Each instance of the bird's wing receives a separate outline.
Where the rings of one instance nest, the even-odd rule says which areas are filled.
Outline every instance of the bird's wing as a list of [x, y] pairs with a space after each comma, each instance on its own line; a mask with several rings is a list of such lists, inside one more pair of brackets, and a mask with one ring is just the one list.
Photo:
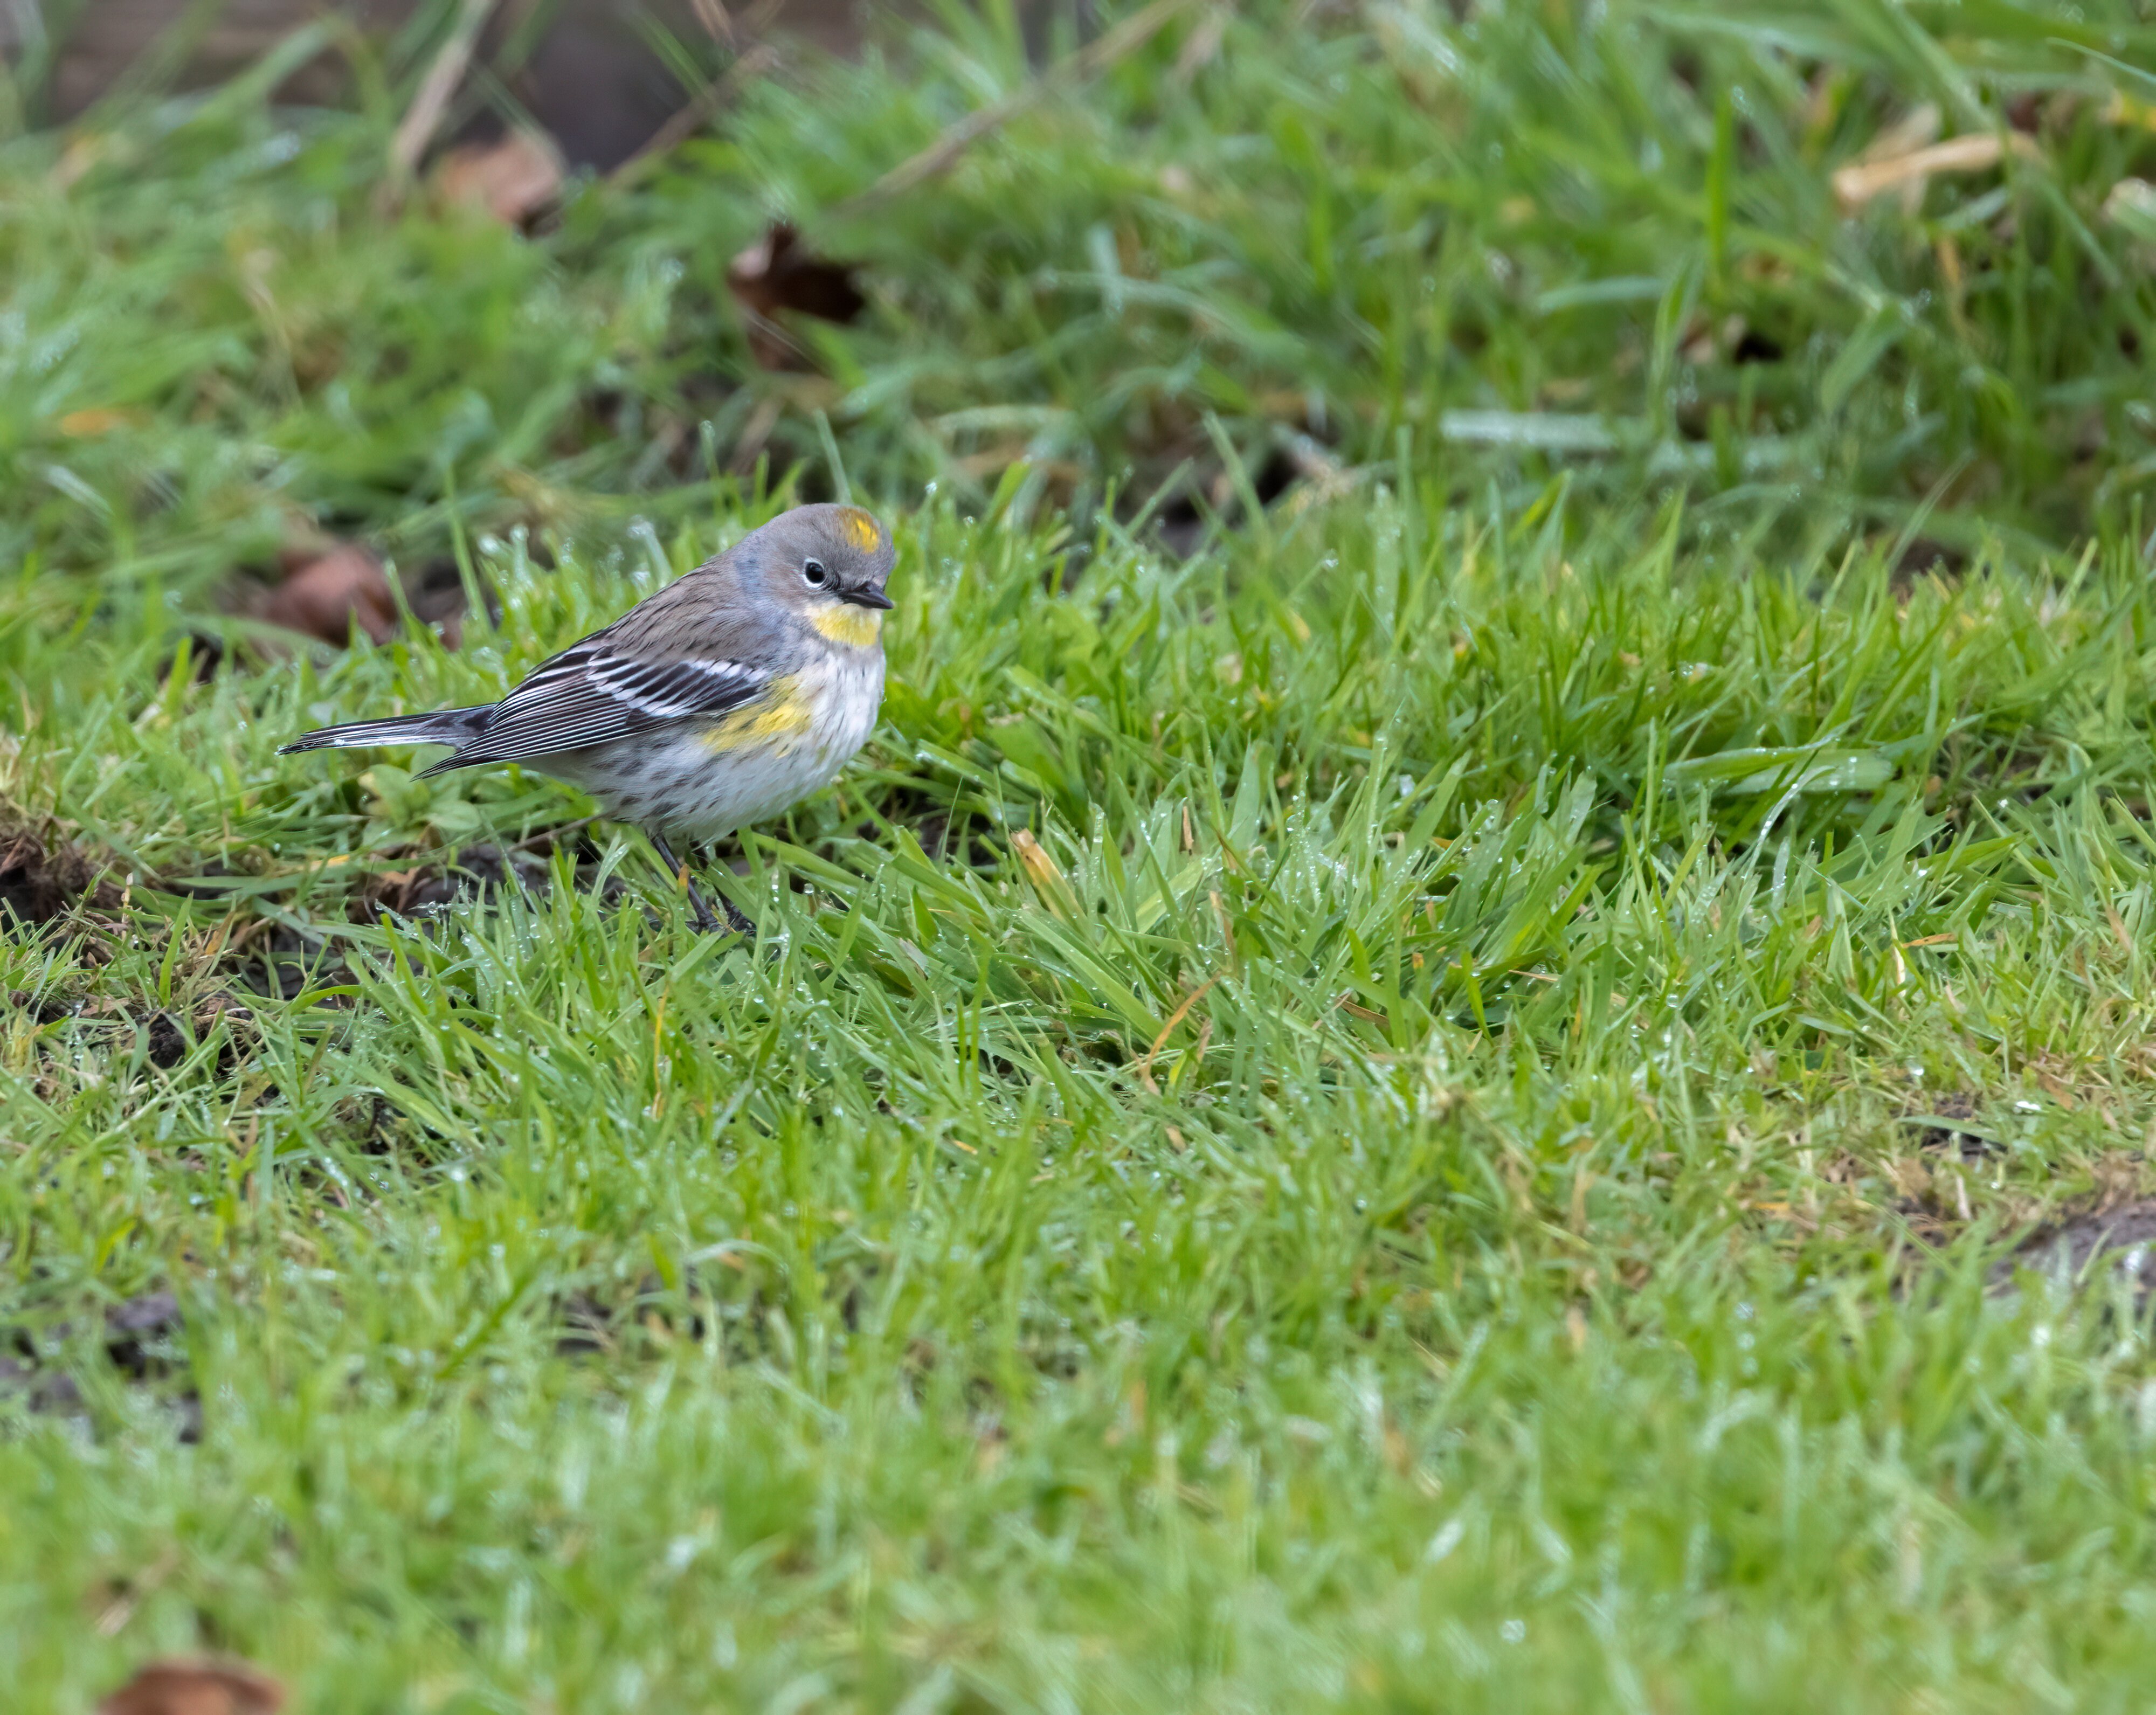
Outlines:
[[603, 632], [547, 660], [495, 707], [484, 730], [438, 768], [531, 757], [628, 738], [685, 720], [717, 717], [751, 702], [766, 689], [772, 675], [765, 668], [725, 660], [650, 660], [615, 652]]

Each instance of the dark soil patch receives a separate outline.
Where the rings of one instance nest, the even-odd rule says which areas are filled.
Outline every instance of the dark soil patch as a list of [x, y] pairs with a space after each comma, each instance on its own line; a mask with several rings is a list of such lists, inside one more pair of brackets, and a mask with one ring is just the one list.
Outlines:
[[250, 954], [235, 970], [236, 979], [255, 994], [288, 1002], [312, 988], [338, 985], [350, 979], [349, 968], [330, 952], [327, 934], [315, 936], [284, 924], [277, 924], [251, 945]]
[[2031, 1236], [1994, 1269], [1994, 1285], [2006, 1286], [2018, 1269], [2026, 1268], [2042, 1274], [2061, 1286], [2070, 1286], [2093, 1278], [2098, 1269], [2107, 1270], [2133, 1286], [2137, 1298], [2145, 1298], [2156, 1284], [2156, 1199], [2143, 1199], [2102, 1210], [2075, 1216]]
[[1738, 338], [1731, 354], [1732, 362], [1739, 366], [1749, 363], [1770, 364], [1780, 362], [1786, 354], [1783, 344], [1771, 336], [1748, 326]]
[[101, 1043], [107, 1051], [126, 1056], [139, 1041], [146, 1060], [164, 1071], [178, 1066], [223, 1023], [227, 1028], [218, 1045], [214, 1068], [221, 1076], [237, 1065], [252, 1042], [253, 1015], [244, 1005], [226, 995], [214, 994], [199, 1000], [190, 1012], [160, 1009], [152, 999], [67, 1001], [55, 996], [31, 1004], [32, 1014], [41, 1024], [73, 1019], [86, 1040]]
[[176, 1065], [186, 1056], [190, 1046], [187, 1035], [172, 1014], [161, 1011], [151, 1014], [147, 1023], [146, 1052], [151, 1063], [166, 1070]]
[[[552, 876], [552, 855], [558, 845], [571, 850], [577, 891], [590, 891], [590, 879], [603, 855], [580, 823], [540, 833], [510, 846], [479, 842], [451, 851], [443, 861], [373, 878], [355, 901], [353, 917], [364, 920], [383, 910], [412, 918], [436, 914], [460, 901], [482, 901], [510, 888], [542, 897], [550, 890]], [[629, 891], [628, 884], [618, 875], [608, 879], [599, 896], [608, 905], [617, 904]]]
[[[988, 838], [991, 830], [976, 816], [963, 814], [958, 828], [953, 829], [948, 802], [914, 788], [887, 789], [877, 805], [878, 813], [890, 824], [910, 828], [926, 854], [934, 863], [962, 865], [978, 870], [993, 871], [1004, 862], [1004, 854]], [[865, 821], [854, 827], [855, 836], [872, 845], [881, 840], [884, 831], [875, 821]]]
[[228, 1026], [215, 1055], [215, 1071], [221, 1075], [230, 1071], [243, 1057], [243, 1034], [251, 1032], [252, 1014], [245, 1006], [222, 994], [203, 999], [190, 1014], [157, 1009], [135, 1015], [133, 1022], [145, 1031], [145, 1050], [150, 1063], [167, 1071], [178, 1065], [223, 1023]]
[[64, 839], [48, 824], [37, 824], [0, 804], [0, 930], [13, 932], [52, 922], [65, 916], [85, 899], [105, 906], [117, 904], [121, 893], [78, 847]]
[[354, 916], [369, 917], [381, 909], [408, 917], [440, 911], [461, 898], [484, 897], [511, 885], [536, 894], [544, 894], [551, 881], [549, 858], [531, 843], [506, 848], [480, 842], [451, 852], [444, 862], [376, 878], [362, 893]]
[[1920, 578], [1931, 574], [1950, 579], [1958, 577], [1966, 569], [1970, 557], [1958, 546], [1920, 536], [1913, 538], [1902, 547], [1890, 573], [1890, 583], [1898, 591], [1906, 591]]
[[1993, 1129], [1978, 1121], [1979, 1107], [1975, 1097], [1964, 1092], [1943, 1092], [1927, 1110], [1904, 1116], [1902, 1122], [1922, 1127], [1917, 1142], [1922, 1150], [1958, 1156], [1962, 1161], [1972, 1163], [2004, 1154], [2007, 1147]]
[[554, 1298], [552, 1307], [556, 1355], [568, 1358], [649, 1357], [675, 1340], [702, 1341], [715, 1329], [732, 1362], [747, 1363], [770, 1359], [778, 1346], [768, 1325], [772, 1307], [755, 1264], [738, 1269], [720, 1264], [684, 1269], [677, 1289], [670, 1290], [655, 1273], [647, 1273], [632, 1286], [620, 1282], [576, 1289]]
[[[372, 922], [382, 912], [423, 922], [459, 902], [484, 901], [510, 888], [542, 896], [552, 884], [552, 853], [557, 844], [572, 847], [577, 888], [588, 892], [603, 854], [578, 822], [536, 834], [512, 845], [476, 842], [401, 869], [363, 875], [340, 905], [316, 896], [311, 919], [259, 920], [234, 937], [227, 966], [248, 992], [290, 1001], [309, 988], [340, 986], [352, 978], [336, 949], [344, 922]], [[211, 862], [193, 875], [161, 881], [162, 890], [197, 899], [221, 900], [235, 891], [223, 883], [259, 886], [252, 876]], [[611, 877], [599, 896], [612, 906], [630, 891], [628, 881]], [[297, 889], [305, 877], [291, 875], [289, 887]]]
[[[188, 676], [192, 683], [202, 684], [213, 680], [228, 656], [224, 639], [203, 630], [192, 628], [182, 634], [186, 647]], [[161, 685], [169, 681], [176, 668], [180, 665], [180, 650], [177, 645], [160, 661], [155, 677]]]
[[[165, 1402], [173, 1416], [179, 1440], [191, 1444], [200, 1440], [202, 1417], [198, 1393], [187, 1383], [189, 1369], [183, 1339], [184, 1322], [177, 1297], [170, 1291], [154, 1291], [127, 1301], [107, 1311], [97, 1336], [104, 1358], [130, 1385], [151, 1389]], [[0, 1331], [0, 1398], [18, 1397], [33, 1414], [74, 1417], [87, 1414], [83, 1390], [63, 1365], [67, 1349], [76, 1343], [74, 1324], [62, 1322], [39, 1332], [21, 1327]]]
[[8, 991], [8, 1004], [12, 1010], [28, 1012], [33, 1022], [38, 1024], [49, 1024], [74, 1015], [81, 1010], [83, 1003], [49, 991], [34, 993], [19, 989]]
[[611, 1355], [617, 1348], [612, 1329], [615, 1316], [588, 1292], [579, 1291], [571, 1293], [562, 1303], [559, 1312], [562, 1327], [554, 1345], [557, 1355], [566, 1357]]
[[398, 1112], [388, 1096], [377, 1091], [366, 1097], [348, 1097], [336, 1108], [337, 1117], [347, 1124], [355, 1134], [360, 1153], [375, 1157], [390, 1154], [395, 1147]]
[[[1245, 523], [1241, 496], [1229, 471], [1212, 463], [1203, 474], [1186, 480], [1157, 509], [1152, 530], [1165, 550], [1179, 558], [1188, 558], [1203, 545], [1210, 521], [1217, 519], [1230, 529]], [[1251, 476], [1251, 489], [1260, 507], [1270, 507], [1304, 475], [1293, 457], [1282, 448], [1267, 449]]]

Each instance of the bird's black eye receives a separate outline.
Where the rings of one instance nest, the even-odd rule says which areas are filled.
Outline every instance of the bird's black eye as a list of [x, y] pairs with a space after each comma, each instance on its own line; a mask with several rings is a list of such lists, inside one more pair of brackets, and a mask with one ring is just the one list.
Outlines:
[[814, 588], [822, 588], [829, 583], [829, 573], [823, 563], [813, 558], [804, 562], [802, 574], [806, 584]]

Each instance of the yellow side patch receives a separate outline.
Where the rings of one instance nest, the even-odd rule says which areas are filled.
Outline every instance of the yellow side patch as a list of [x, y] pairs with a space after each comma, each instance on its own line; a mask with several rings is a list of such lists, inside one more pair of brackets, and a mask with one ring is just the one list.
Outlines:
[[834, 521], [838, 530], [853, 547], [864, 552], [874, 552], [883, 546], [883, 537], [880, 525], [872, 515], [858, 507], [845, 507], [839, 511]]
[[873, 644], [879, 639], [884, 611], [834, 602], [810, 615], [810, 622], [817, 632], [827, 639], [843, 645], [864, 648]]
[[808, 698], [802, 694], [798, 675], [773, 680], [761, 698], [732, 712], [703, 737], [702, 743], [709, 753], [719, 754], [744, 747], [779, 741], [807, 733], [813, 723], [813, 710]]

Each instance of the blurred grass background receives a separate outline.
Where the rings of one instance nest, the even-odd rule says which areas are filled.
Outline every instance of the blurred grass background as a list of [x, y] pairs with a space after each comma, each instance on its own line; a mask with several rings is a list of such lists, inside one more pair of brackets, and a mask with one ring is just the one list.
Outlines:
[[[401, 182], [392, 141], [456, 14], [439, 6], [383, 44], [326, 23], [208, 90], [136, 85], [57, 127], [20, 67], [0, 155], [0, 716], [7, 865], [46, 862], [50, 921], [0, 938], [0, 1649], [30, 1707], [80, 1708], [152, 1654], [228, 1648], [289, 1679], [304, 1709], [2134, 1709], [2151, 1680], [2156, 1371], [2137, 1276], [2013, 1271], [2023, 1238], [2151, 1237], [2152, 627], [2143, 497], [2156, 446], [2143, 351], [2156, 244], [2156, 25], [2134, 4], [1192, 4], [1096, 18], [952, 4], [879, 28], [856, 59], [680, 42], [682, 100], [728, 76], [709, 127], [618, 172], [576, 171], [521, 225], [459, 198], [442, 158]], [[628, 840], [568, 827], [589, 805], [517, 771], [417, 782], [404, 756], [277, 761], [275, 745], [316, 720], [485, 696], [792, 500], [848, 491], [884, 511], [901, 548], [886, 723], [844, 782], [729, 854], [762, 945], [696, 940]], [[456, 640], [404, 615], [346, 650], [267, 636], [246, 592], [341, 540], [493, 595]], [[854, 285], [857, 316], [751, 317], [736, 280], [779, 222]], [[323, 54], [342, 65], [343, 106], [271, 99]], [[482, 60], [449, 117], [523, 120]], [[931, 173], [904, 165], [1003, 103], [1006, 115]]]
[[[888, 502], [937, 486], [979, 508], [1017, 471], [1009, 504], [1132, 511], [1170, 487], [1229, 511], [1243, 475], [1273, 492], [1312, 470], [1364, 478], [1400, 462], [1451, 498], [1523, 507], [1558, 464], [1597, 493], [1687, 492], [1700, 537], [1731, 545], [1917, 536], [1964, 557], [1994, 540], [2032, 551], [2132, 531], [2156, 434], [2141, 381], [2156, 213], [2145, 24], [2129, 4], [2084, 18], [1997, 5], [1850, 5], [1186, 8], [1180, 19], [1089, 84], [1053, 89], [920, 187], [868, 197], [880, 174], [1035, 74], [1013, 13], [952, 7], [935, 29], [743, 85], [722, 129], [616, 182], [586, 173], [535, 237], [420, 196], [393, 217], [375, 213], [389, 134], [428, 56], [421, 32], [398, 63], [321, 28], [239, 83], [162, 101], [129, 90], [64, 131], [18, 134], [5, 145], [7, 549], [49, 568], [197, 590], [305, 521], [434, 553], [463, 526], [570, 534], [706, 506], [712, 480], [770, 463], [831, 484], [819, 416], [855, 488]], [[855, 325], [795, 325], [804, 373], [773, 373], [752, 362], [723, 275], [775, 216], [860, 270], [870, 308]], [[1853, 209], [1835, 196], [1835, 171], [1959, 138], [1992, 163], [1905, 177]], [[275, 109], [265, 92], [321, 52], [351, 57], [356, 110]]]

